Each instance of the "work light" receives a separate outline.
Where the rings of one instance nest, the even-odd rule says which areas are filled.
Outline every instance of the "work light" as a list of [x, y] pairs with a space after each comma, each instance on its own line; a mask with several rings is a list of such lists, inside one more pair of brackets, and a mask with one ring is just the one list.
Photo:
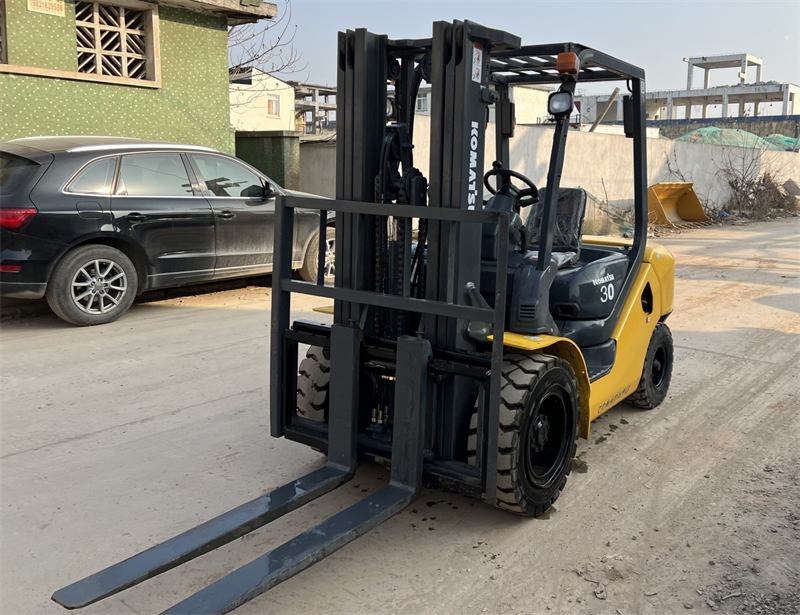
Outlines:
[[558, 116], [569, 114], [573, 107], [573, 96], [571, 92], [563, 91], [560, 91], [550, 94], [548, 102], [548, 110], [551, 115]]

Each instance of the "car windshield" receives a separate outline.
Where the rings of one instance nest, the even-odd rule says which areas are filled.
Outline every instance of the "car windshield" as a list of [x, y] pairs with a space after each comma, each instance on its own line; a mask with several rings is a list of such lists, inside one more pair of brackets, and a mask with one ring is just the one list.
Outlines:
[[35, 172], [39, 165], [29, 159], [5, 152], [0, 152], [0, 196], [8, 196], [16, 193], [21, 187], [25, 185]]

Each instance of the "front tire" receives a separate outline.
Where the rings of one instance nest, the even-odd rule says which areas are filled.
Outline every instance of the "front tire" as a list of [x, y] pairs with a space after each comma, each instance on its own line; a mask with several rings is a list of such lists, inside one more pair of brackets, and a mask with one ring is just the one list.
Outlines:
[[66, 254], [53, 270], [46, 292], [46, 299], [54, 313], [67, 322], [81, 326], [104, 324], [116, 320], [128, 310], [134, 300], [138, 286], [137, 272], [131, 260], [122, 252], [106, 245], [84, 245], [76, 248]]
[[297, 397], [297, 414], [301, 417], [327, 423], [329, 402], [330, 360], [325, 358], [322, 347], [313, 346], [308, 349], [306, 358], [302, 360], [299, 366]]
[[636, 391], [625, 400], [629, 403], [643, 409], [652, 409], [662, 403], [668, 392], [672, 374], [674, 353], [672, 335], [667, 325], [663, 323], [658, 323], [653, 331], [646, 355], [641, 378]]
[[[561, 359], [547, 355], [514, 353], [505, 356], [503, 362], [497, 459], [497, 507], [534, 518], [546, 512], [557, 499], [565, 486], [575, 452], [580, 418], [580, 399], [577, 379], [569, 363]], [[472, 416], [468, 446], [469, 462], [475, 464], [477, 445], [477, 410]]]

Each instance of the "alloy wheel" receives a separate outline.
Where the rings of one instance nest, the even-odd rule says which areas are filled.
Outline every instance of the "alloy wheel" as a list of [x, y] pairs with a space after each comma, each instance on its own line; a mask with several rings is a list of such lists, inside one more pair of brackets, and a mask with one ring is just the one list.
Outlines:
[[325, 277], [333, 277], [335, 274], [335, 239], [329, 237], [326, 241], [324, 272]]
[[91, 314], [105, 314], [113, 310], [120, 304], [128, 289], [127, 277], [121, 266], [112, 260], [104, 259], [96, 259], [81, 266], [73, 277], [71, 284], [71, 297], [76, 306], [84, 312]]

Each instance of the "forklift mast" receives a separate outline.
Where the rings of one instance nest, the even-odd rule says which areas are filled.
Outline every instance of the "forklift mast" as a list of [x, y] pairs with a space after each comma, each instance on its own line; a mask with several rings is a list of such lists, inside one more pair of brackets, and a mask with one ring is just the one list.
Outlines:
[[[434, 22], [432, 39], [396, 41], [362, 30], [339, 33], [337, 107], [337, 200], [386, 203], [390, 194], [396, 203], [450, 210], [481, 210], [483, 199], [484, 140], [489, 105], [497, 101], [497, 93], [489, 88], [489, 59], [493, 50], [513, 50], [521, 44], [519, 37], [471, 22]], [[336, 286], [386, 293], [403, 293], [404, 264], [410, 255], [412, 229], [399, 219], [394, 242], [387, 242], [385, 219], [340, 212], [336, 216]], [[418, 246], [426, 244], [424, 268], [420, 247], [411, 259], [412, 275], [404, 278], [416, 297], [453, 305], [469, 305], [466, 284], [479, 282], [481, 224], [451, 224], [444, 221], [420, 219]], [[384, 310], [375, 309], [364, 323], [363, 334], [392, 337], [420, 332], [438, 349], [471, 352], [476, 344], [460, 334], [467, 322], [464, 318], [427, 314], [421, 317]], [[476, 388], [471, 380], [456, 375], [437, 388], [435, 405], [438, 429], [437, 453], [444, 459], [457, 459], [466, 439], [470, 414], [457, 410], [473, 406]], [[413, 127], [416, 95], [423, 77], [432, 86], [429, 178], [413, 167]], [[343, 325], [360, 319], [365, 305], [344, 301], [335, 301], [334, 324]], [[387, 80], [394, 81], [396, 121], [386, 124]], [[391, 177], [386, 165], [403, 165]], [[393, 191], [385, 188], [392, 180], [398, 185]]]

